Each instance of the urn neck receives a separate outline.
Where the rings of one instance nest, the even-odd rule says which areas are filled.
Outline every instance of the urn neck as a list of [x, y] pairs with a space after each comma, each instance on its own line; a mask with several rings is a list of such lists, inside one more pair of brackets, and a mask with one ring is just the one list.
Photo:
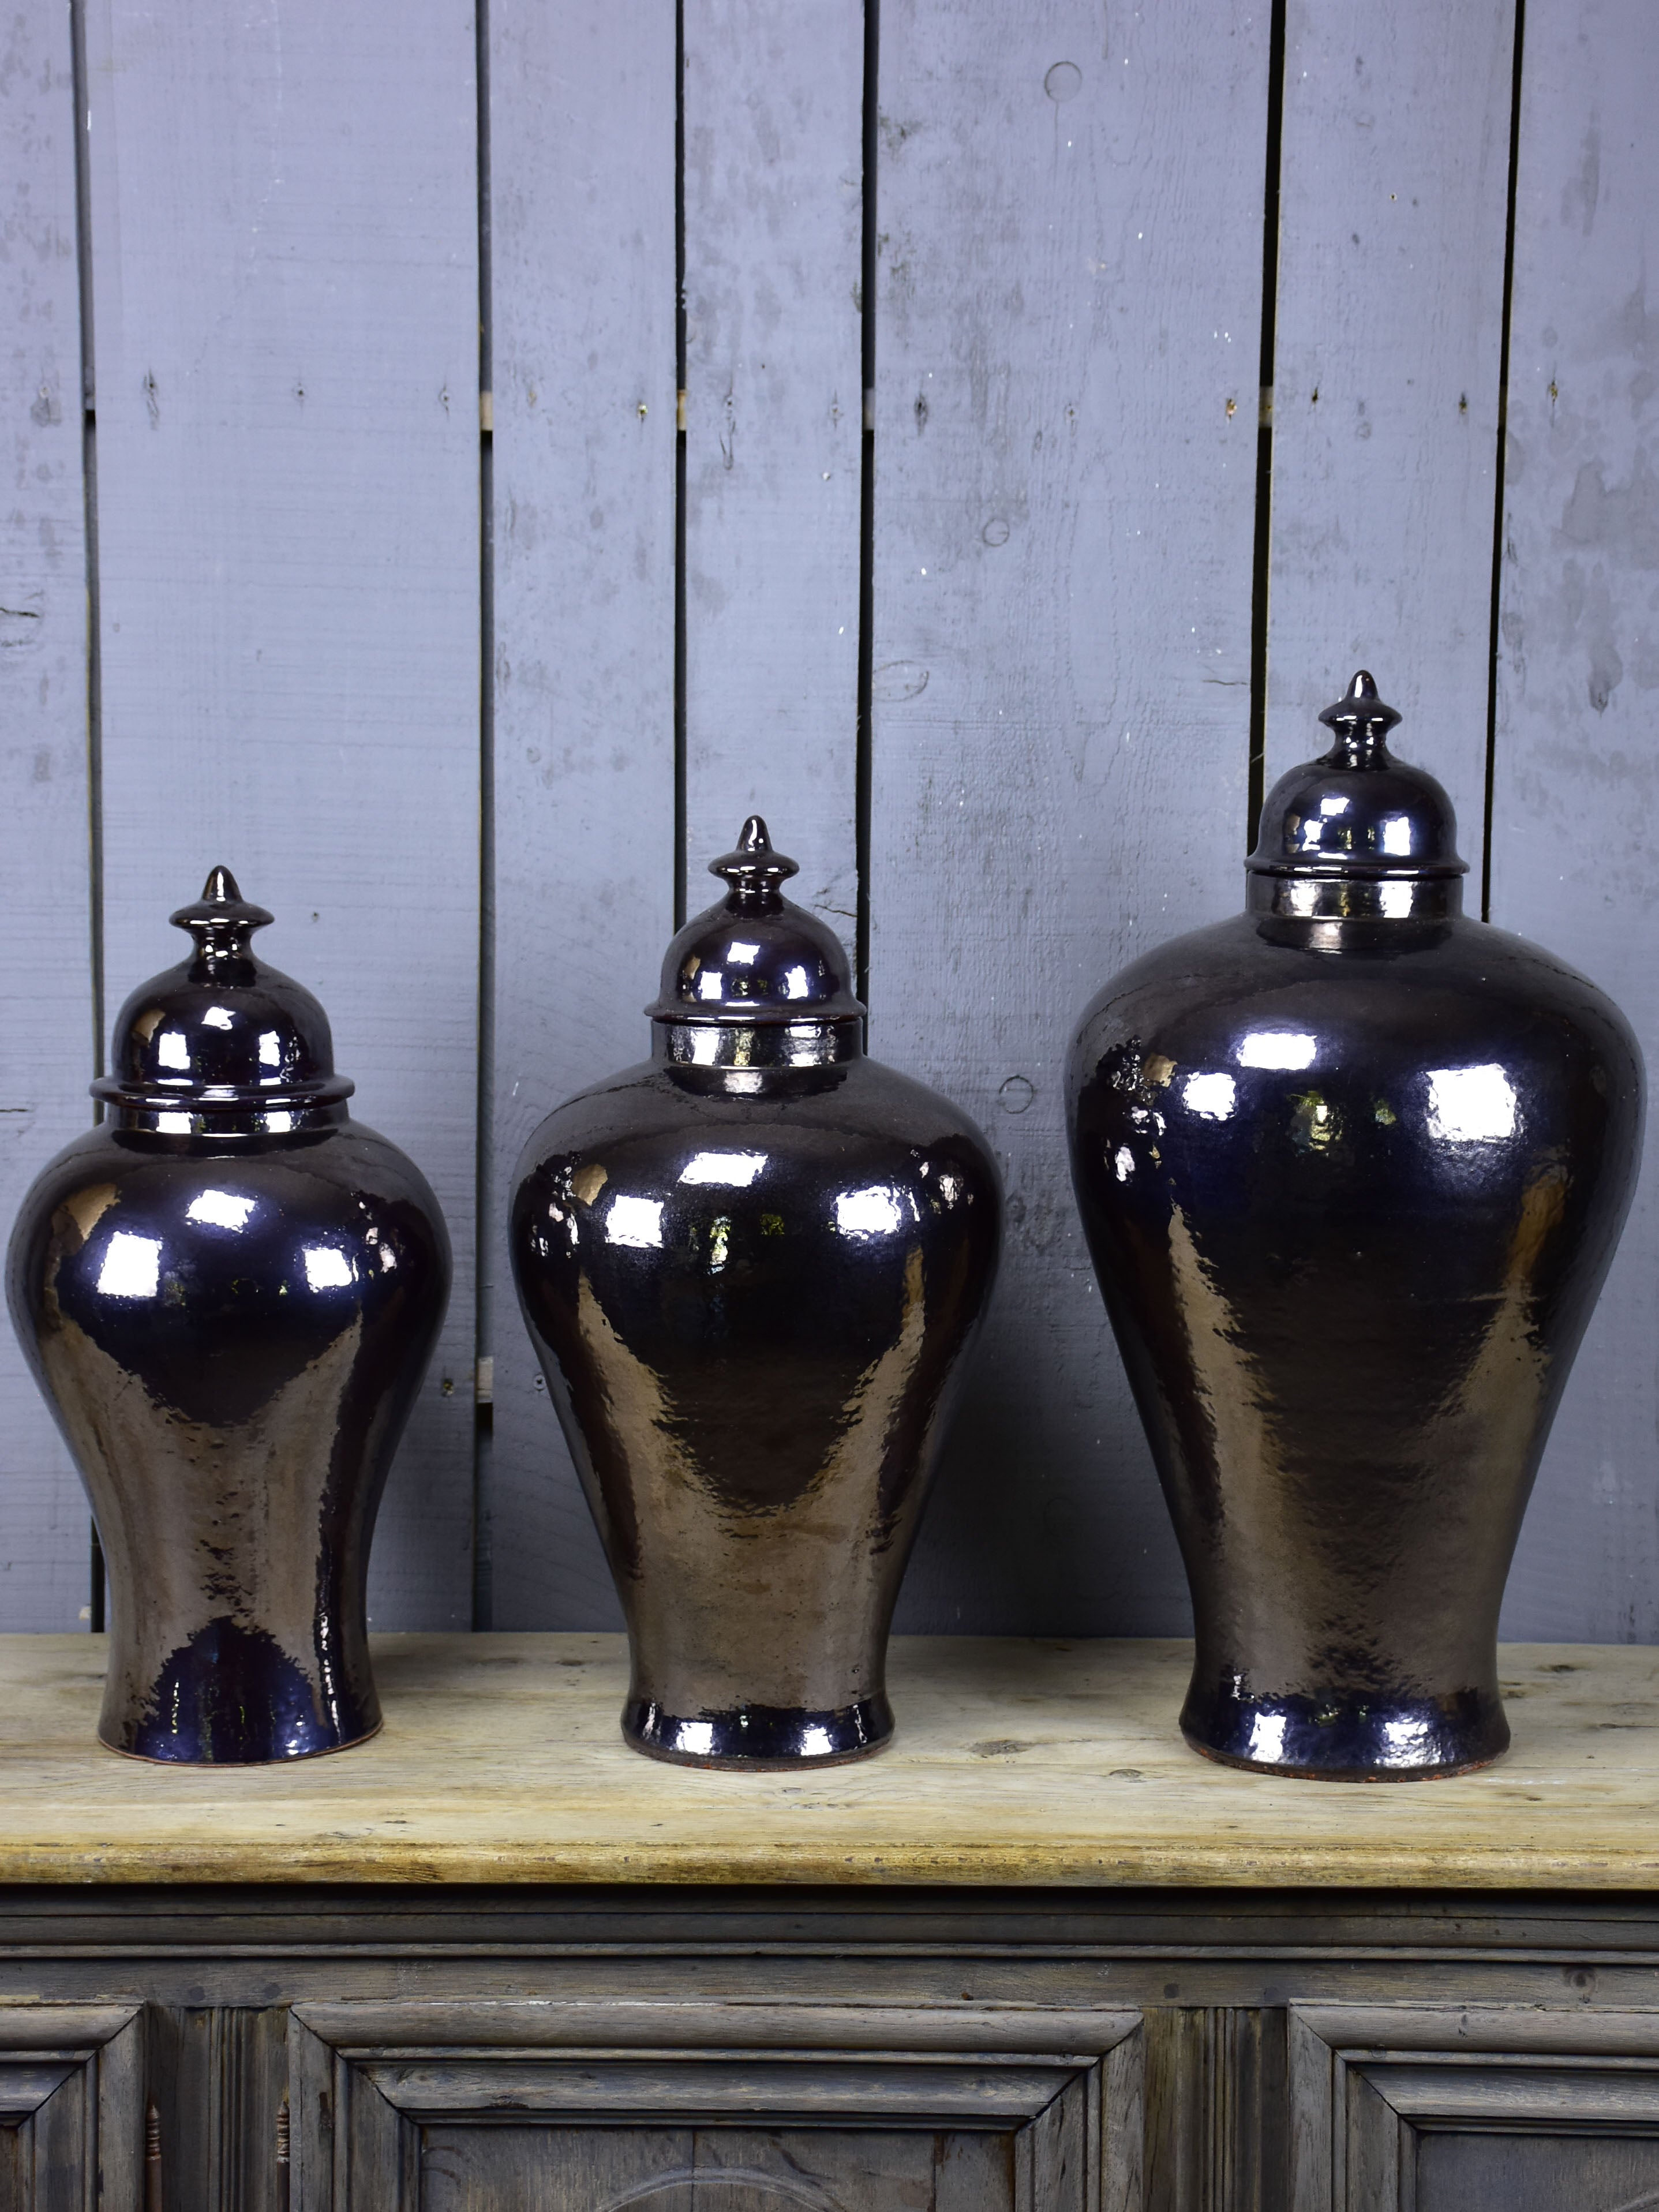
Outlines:
[[106, 1101], [106, 1127], [120, 1132], [145, 1133], [166, 1139], [208, 1139], [216, 1142], [274, 1139], [316, 1133], [349, 1122], [349, 1115], [342, 1096], [319, 1102], [314, 1096], [283, 1103], [280, 1099], [214, 1106], [199, 1100], [169, 1097], [135, 1101], [112, 1084], [107, 1090], [93, 1089]]
[[862, 1057], [861, 1023], [859, 1019], [785, 1023], [692, 1023], [657, 1018], [653, 1024], [653, 1059], [679, 1066], [733, 1070], [818, 1067]]
[[1462, 914], [1462, 881], [1460, 876], [1382, 878], [1352, 876], [1278, 876], [1250, 872], [1247, 876], [1247, 912], [1308, 921], [1354, 920], [1417, 922], [1449, 918]]

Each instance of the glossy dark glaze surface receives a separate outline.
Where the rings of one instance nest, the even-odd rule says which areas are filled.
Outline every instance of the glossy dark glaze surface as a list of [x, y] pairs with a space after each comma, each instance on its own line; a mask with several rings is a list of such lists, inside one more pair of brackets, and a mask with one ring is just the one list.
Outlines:
[[1323, 760], [1286, 776], [1267, 800], [1244, 915], [1174, 941], [1121, 972], [1088, 1008], [1073, 1047], [1068, 1083], [1074, 1181], [1098, 1276], [1179, 1535], [1194, 1596], [1198, 1652], [1182, 1729], [1209, 1756], [1279, 1772], [1362, 1781], [1452, 1773], [1495, 1758], [1510, 1741], [1496, 1676], [1497, 1618], [1515, 1541], [1551, 1421], [1619, 1235], [1634, 1183], [1644, 1104], [1640, 1054], [1623, 1016], [1589, 981], [1530, 944], [1463, 915], [1451, 808], [1437, 783], [1387, 755], [1388, 710], [1364, 677], [1330, 714], [1338, 740]]
[[349, 1119], [325, 1018], [311, 994], [252, 957], [247, 939], [270, 916], [243, 903], [221, 869], [198, 906], [173, 917], [196, 937], [198, 954], [135, 992], [118, 1018], [114, 1075], [96, 1085], [109, 1117], [58, 1155], [27, 1194], [10, 1243], [8, 1290], [14, 1325], [88, 1485], [110, 1574], [110, 1659], [100, 1735], [114, 1748], [155, 1760], [246, 1764], [329, 1752], [373, 1734], [380, 1721], [367, 1650], [364, 1591], [370, 1540], [386, 1472], [443, 1316], [450, 1270], [447, 1236], [434, 1196], [415, 1165], [384, 1138]]
[[558, 1108], [526, 1146], [514, 1182], [510, 1243], [524, 1313], [605, 1544], [627, 1615], [634, 1671], [623, 1731], [643, 1751], [696, 1765], [782, 1765], [853, 1758], [881, 1744], [893, 1727], [884, 1685], [886, 1634], [946, 1415], [996, 1265], [1001, 1195], [994, 1163], [973, 1123], [938, 1095], [865, 1057], [843, 951], [822, 922], [781, 900], [776, 886], [790, 872], [752, 819], [737, 852], [715, 864], [732, 891], [671, 945], [653, 1018], [653, 1058]]

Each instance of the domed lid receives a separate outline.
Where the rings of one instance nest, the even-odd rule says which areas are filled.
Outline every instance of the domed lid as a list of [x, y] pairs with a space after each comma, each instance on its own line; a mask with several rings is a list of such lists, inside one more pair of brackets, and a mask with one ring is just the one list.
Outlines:
[[253, 957], [251, 935], [274, 919], [265, 908], [244, 902], [230, 871], [217, 866], [210, 873], [200, 901], [176, 910], [169, 920], [195, 939], [193, 955], [142, 985], [128, 998], [115, 1023], [112, 1073], [93, 1085], [94, 1095], [118, 1106], [154, 1109], [180, 1103], [191, 1109], [312, 1108], [349, 1097], [355, 1085], [335, 1073], [330, 1024], [321, 1006], [306, 988]]
[[672, 940], [664, 961], [659, 997], [647, 1011], [654, 1021], [676, 1024], [769, 1024], [856, 1020], [864, 1010], [852, 994], [850, 964], [835, 932], [807, 910], [783, 899], [780, 884], [799, 872], [795, 861], [774, 851], [764, 820], [753, 815], [744, 824], [736, 849], [709, 864], [710, 872], [724, 878], [729, 887], [726, 897], [687, 924]]
[[1372, 675], [1363, 670], [1354, 675], [1345, 696], [1318, 718], [1336, 734], [1329, 751], [1281, 776], [1263, 804], [1257, 845], [1245, 866], [1261, 875], [1376, 879], [1453, 878], [1467, 873], [1467, 864], [1457, 855], [1455, 814], [1445, 788], [1428, 772], [1394, 759], [1388, 748], [1388, 733], [1402, 718], [1380, 700]]

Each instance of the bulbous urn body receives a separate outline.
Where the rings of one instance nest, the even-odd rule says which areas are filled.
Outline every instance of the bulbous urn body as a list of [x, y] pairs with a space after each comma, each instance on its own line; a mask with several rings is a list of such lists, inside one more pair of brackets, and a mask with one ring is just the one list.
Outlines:
[[1195, 1748], [1223, 1761], [1291, 1775], [1360, 1780], [1439, 1776], [1485, 1764], [1510, 1741], [1495, 1670], [1498, 1614], [1516, 1539], [1552, 1419], [1620, 1233], [1633, 1185], [1644, 1111], [1641, 1058], [1624, 1017], [1588, 980], [1518, 938], [1463, 915], [1454, 817], [1439, 784], [1389, 753], [1393, 714], [1364, 672], [1324, 720], [1336, 732], [1330, 752], [1284, 778], [1267, 800], [1243, 915], [1176, 940], [1122, 970], [1088, 1007], [1073, 1047], [1067, 1093], [1074, 1183], [1098, 1278], [1182, 1548], [1195, 1613], [1196, 1664], [1181, 1725]]
[[271, 915], [243, 902], [228, 871], [215, 870], [201, 902], [172, 917], [196, 939], [196, 956], [135, 991], [118, 1018], [112, 1075], [94, 1085], [107, 1117], [54, 1159], [27, 1194], [11, 1239], [7, 1286], [14, 1326], [88, 1488], [110, 1578], [110, 1659], [99, 1734], [114, 1749], [158, 1761], [249, 1764], [334, 1750], [372, 1735], [380, 1724], [366, 1638], [365, 1583], [372, 1529], [389, 1465], [442, 1320], [451, 1270], [447, 1235], [433, 1193], [412, 1163], [384, 1138], [349, 1119], [324, 1012], [307, 991], [252, 957], [247, 939]]
[[781, 897], [778, 886], [793, 871], [752, 817], [736, 852], [713, 864], [731, 890], [671, 945], [653, 1018], [653, 1057], [557, 1109], [532, 1137], [517, 1167], [509, 1237], [525, 1317], [601, 1535], [627, 1618], [633, 1672], [623, 1730], [638, 1749], [685, 1763], [752, 1767], [846, 1759], [878, 1747], [893, 1728], [884, 1684], [886, 1636], [940, 1435], [994, 1273], [1001, 1199], [996, 1165], [973, 1123], [939, 1096], [866, 1058], [843, 951], [825, 925]]

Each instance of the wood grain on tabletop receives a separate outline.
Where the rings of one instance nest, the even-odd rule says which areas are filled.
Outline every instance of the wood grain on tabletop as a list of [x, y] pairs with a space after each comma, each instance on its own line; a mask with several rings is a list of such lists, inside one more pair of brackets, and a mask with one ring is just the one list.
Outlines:
[[[15, 10], [0, 40], [0, 403], [5, 428], [0, 492], [0, 858], [7, 905], [0, 964], [0, 1224], [7, 1231], [33, 1176], [58, 1150], [91, 1125], [94, 1043], [88, 790], [88, 605], [82, 446], [83, 409], [70, 10], [58, 8]], [[89, 1516], [78, 1477], [9, 1328], [0, 1322], [0, 1626], [9, 1631], [72, 1629], [90, 1596]]]
[[482, 1346], [494, 1354], [493, 1442], [482, 1502], [489, 1626], [614, 1627], [622, 1618], [594, 1527], [520, 1317], [504, 1236], [514, 1164], [526, 1138], [562, 1099], [648, 1056], [647, 1005], [674, 923], [675, 22], [668, 0], [635, 9], [550, 11], [539, 0], [493, 0], [490, 35], [494, 641], [494, 1001]]
[[380, 1638], [375, 1656], [387, 1717], [381, 1736], [354, 1751], [275, 1769], [165, 1769], [123, 1759], [94, 1742], [102, 1642], [79, 1637], [0, 1638], [0, 1759], [7, 1780], [0, 1878], [9, 1881], [674, 1881], [1494, 1887], [1659, 1889], [1659, 1652], [1627, 1647], [1508, 1646], [1502, 1671], [1516, 1745], [1490, 1771], [1451, 1781], [1371, 1786], [1282, 1782], [1207, 1764], [1184, 1747], [1174, 1725], [1191, 1656], [1182, 1643], [900, 1639], [891, 1656], [897, 1740], [868, 1761], [805, 1774], [732, 1775], [656, 1764], [629, 1750], [617, 1731], [627, 1661], [619, 1637], [484, 1635]]
[[1268, 11], [1231, 16], [1224, 36], [1190, 3], [1103, 15], [1092, 0], [1048, 0], [1018, 11], [963, 9], [957, 0], [888, 0], [880, 23], [870, 1048], [973, 1112], [1003, 1162], [1009, 1211], [1001, 1277], [901, 1605], [900, 1625], [915, 1629], [1167, 1633], [1188, 1618], [1182, 1566], [1096, 1287], [1072, 1196], [1064, 1135], [1063, 1068], [1072, 1030], [1096, 989], [1139, 951], [1239, 907], [1246, 816], [1262, 216], [1268, 81]]
[[448, 1318], [389, 1485], [375, 1547], [369, 1609], [410, 1626], [461, 1626], [470, 1620], [479, 875], [479, 482], [477, 111], [471, 13], [439, 0], [411, 0], [391, 38], [381, 11], [343, 12], [322, 0], [199, 18], [119, 0], [89, 0], [87, 13], [93, 300], [96, 352], [106, 1018], [136, 985], [185, 951], [166, 919], [221, 861], [278, 918], [258, 950], [320, 997], [362, 1119], [404, 1147], [435, 1188], [457, 1261]]
[[1444, 782], [1457, 809], [1472, 911], [1479, 908], [1490, 666], [1491, 588], [1514, 33], [1514, 0], [1468, 0], [1453, 11], [1429, 0], [1377, 10], [1358, 0], [1291, 0], [1286, 31], [1273, 375], [1267, 784], [1328, 744], [1316, 720], [1359, 665], [1373, 668], [1383, 696], [1407, 715], [1398, 749]]
[[[1650, 1072], [1659, 1068], [1659, 750], [1653, 729], [1659, 677], [1659, 304], [1646, 301], [1654, 255], [1653, 112], [1659, 100], [1659, 46], [1644, 0], [1532, 0], [1528, 7], [1518, 167], [1492, 819], [1492, 921], [1545, 945], [1610, 992], [1637, 1030]], [[1644, 1169], [1617, 1258], [1569, 1382], [1518, 1549], [1504, 1619], [1506, 1634], [1659, 1640], [1659, 1147], [1650, 1131]]]

